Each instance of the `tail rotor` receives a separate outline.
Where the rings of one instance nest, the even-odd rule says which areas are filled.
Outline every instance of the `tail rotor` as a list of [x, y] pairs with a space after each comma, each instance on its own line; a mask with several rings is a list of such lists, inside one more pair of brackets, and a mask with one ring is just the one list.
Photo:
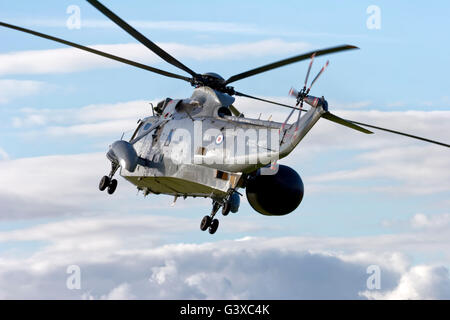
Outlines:
[[[321, 69], [310, 84], [308, 88], [307, 86], [309, 77], [311, 71], [315, 56], [315, 52], [311, 56], [311, 58], [305, 78], [304, 84], [303, 88], [299, 91], [292, 87], [289, 92], [289, 95], [295, 97], [297, 101], [296, 106], [300, 105], [300, 109], [304, 108], [303, 107], [303, 103], [305, 99], [308, 95], [311, 89], [314, 84], [329, 65], [329, 61], [326, 62], [326, 63]], [[307, 98], [307, 102], [308, 104], [308, 100]]]

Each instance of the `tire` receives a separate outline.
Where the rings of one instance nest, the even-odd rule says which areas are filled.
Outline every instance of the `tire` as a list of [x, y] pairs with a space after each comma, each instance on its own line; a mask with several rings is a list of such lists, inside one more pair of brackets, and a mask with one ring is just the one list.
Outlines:
[[217, 230], [219, 225], [219, 220], [217, 219], [213, 219], [215, 220], [212, 220], [211, 224], [208, 231], [209, 231], [210, 234], [214, 234]]
[[228, 201], [226, 201], [222, 207], [222, 214], [223, 216], [227, 216], [229, 214], [231, 207], [230, 202]]
[[116, 179], [112, 179], [110, 183], [107, 190], [108, 194], [113, 194], [116, 189], [117, 185], [118, 184]]
[[100, 191], [104, 191], [110, 184], [110, 178], [107, 176], [103, 176], [101, 180], [100, 179], [99, 188]]
[[210, 216], [204, 216], [201, 222], [200, 227], [200, 228], [202, 231], [206, 231], [211, 224], [211, 220]]

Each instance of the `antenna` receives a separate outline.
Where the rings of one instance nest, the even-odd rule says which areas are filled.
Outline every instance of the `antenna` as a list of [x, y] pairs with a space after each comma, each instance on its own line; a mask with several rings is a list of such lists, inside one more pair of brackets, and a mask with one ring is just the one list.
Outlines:
[[153, 116], [155, 116], [155, 113], [153, 103], [150, 102], [149, 104], [151, 105], [151, 108]]

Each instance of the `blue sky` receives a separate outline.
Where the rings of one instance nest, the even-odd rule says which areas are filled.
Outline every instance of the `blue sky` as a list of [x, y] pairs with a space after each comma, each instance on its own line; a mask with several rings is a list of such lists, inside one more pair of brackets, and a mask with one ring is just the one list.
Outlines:
[[[210, 209], [210, 201], [180, 200], [171, 208], [172, 198], [165, 196], [143, 198], [121, 177], [118, 189], [112, 197], [97, 191], [98, 179], [109, 170], [104, 154], [109, 144], [134, 127], [137, 119], [151, 113], [147, 103], [167, 97], [182, 98], [190, 96], [192, 88], [181, 81], [161, 77], [139, 69], [81, 54], [55, 43], [11, 30], [0, 28], [0, 159], [2, 216], [0, 222], [0, 277], [7, 279], [16, 265], [29, 265], [21, 271], [31, 275], [40, 270], [34, 291], [7, 290], [18, 284], [11, 279], [0, 292], [0, 297], [32, 297], [45, 290], [44, 297], [92, 298], [174, 298], [231, 298], [266, 297], [256, 283], [249, 281], [247, 290], [237, 286], [239, 270], [232, 266], [214, 269], [222, 258], [239, 259], [246, 252], [252, 252], [251, 262], [256, 274], [264, 275], [263, 265], [273, 250], [283, 258], [284, 249], [293, 255], [293, 269], [316, 264], [333, 275], [356, 268], [361, 273], [355, 279], [349, 276], [342, 290], [324, 290], [319, 275], [313, 277], [314, 293], [293, 290], [288, 298], [330, 297], [335, 298], [448, 298], [448, 285], [450, 211], [450, 165], [447, 149], [378, 132], [371, 137], [320, 121], [285, 162], [302, 175], [306, 190], [303, 202], [295, 212], [285, 217], [264, 217], [254, 212], [244, 198], [239, 213], [222, 218], [219, 230], [213, 237], [198, 230], [199, 221]], [[129, 2], [104, 0], [104, 4], [194, 70], [201, 72], [215, 71], [225, 77], [280, 59], [311, 50], [348, 43], [362, 49], [315, 59], [313, 74], [329, 59], [331, 64], [311, 92], [327, 98], [334, 113], [354, 120], [376, 124], [446, 142], [450, 142], [450, 96], [448, 85], [450, 47], [447, 41], [449, 4], [443, 1], [411, 4], [407, 1], [340, 1], [300, 2], [296, 1], [160, 2], [137, 1]], [[98, 45], [116, 54], [173, 72], [179, 72], [154, 56], [121, 29], [111, 24], [85, 1], [1, 1], [0, 21], [19, 25], [85, 45]], [[301, 87], [308, 63], [301, 62], [237, 82], [235, 86], [239, 91], [292, 103], [287, 94], [291, 86]], [[248, 116], [282, 119], [289, 113], [274, 107], [239, 98], [235, 105]], [[365, 267], [372, 264], [380, 264], [390, 282], [383, 290], [359, 295], [364, 289]], [[58, 281], [65, 281], [64, 267], [70, 264], [78, 264], [90, 280], [84, 282], [82, 291], [56, 290]], [[106, 285], [98, 272], [115, 275], [129, 255], [135, 255], [137, 275], [130, 278], [116, 276]], [[197, 265], [202, 274], [180, 272], [186, 262], [218, 249], [220, 260]], [[68, 30], [66, 8], [76, 4], [81, 10], [81, 28]], [[367, 7], [377, 5], [381, 11], [381, 29], [367, 29]], [[212, 293], [196, 281], [215, 274], [232, 286], [217, 282]], [[164, 287], [178, 278], [187, 288], [171, 291]], [[405, 294], [401, 286], [409, 281], [422, 284]], [[290, 283], [280, 276], [278, 290], [289, 289]], [[344, 264], [342, 270], [328, 260], [330, 256]], [[299, 275], [297, 280], [300, 287], [307, 281]], [[147, 279], [160, 279], [146, 287]], [[342, 284], [336, 275], [336, 286]]]

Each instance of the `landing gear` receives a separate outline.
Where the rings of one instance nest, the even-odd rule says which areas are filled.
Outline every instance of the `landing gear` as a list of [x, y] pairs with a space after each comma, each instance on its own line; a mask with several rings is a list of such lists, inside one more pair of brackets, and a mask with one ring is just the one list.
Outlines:
[[231, 206], [229, 201], [227, 201], [223, 204], [222, 209], [222, 214], [223, 216], [227, 216], [229, 213], [231, 209]]
[[227, 216], [230, 211], [237, 212], [239, 205], [239, 193], [234, 189], [230, 189], [225, 197], [217, 200], [213, 200], [213, 204], [212, 211], [210, 215], [204, 216], [200, 224], [200, 230], [204, 231], [208, 230], [210, 234], [214, 234], [217, 230], [219, 225], [219, 220], [214, 218], [214, 217], [222, 206], [222, 215]]
[[110, 182], [110, 183], [107, 190], [108, 194], [113, 194], [116, 189], [118, 183], [116, 179], [112, 179]]
[[119, 166], [114, 164], [112, 164], [111, 172], [110, 172], [109, 176], [103, 176], [100, 181], [99, 186], [99, 190], [101, 191], [105, 191], [103, 190], [107, 189], [108, 194], [113, 194], [117, 187], [118, 183], [116, 179], [112, 179]]
[[221, 205], [220, 203], [214, 200], [213, 201], [213, 206], [211, 214], [203, 217], [202, 222], [201, 220], [200, 228], [202, 231], [206, 231], [208, 229], [209, 234], [213, 234], [217, 231], [219, 224], [219, 220], [214, 218], [215, 215], [218, 211]]
[[110, 183], [110, 178], [107, 176], [103, 176], [101, 180], [100, 179], [99, 188], [100, 191], [104, 191], [109, 185]]
[[210, 234], [214, 234], [217, 230], [219, 225], [219, 220], [217, 219], [213, 219], [209, 216], [204, 216], [204, 217], [201, 222], [200, 227], [201, 230], [204, 231], [208, 230]]
[[203, 231], [206, 231], [211, 224], [212, 220], [210, 216], [204, 216], [202, 220], [200, 225], [200, 229]]
[[217, 219], [213, 219], [209, 227], [209, 230], [208, 230], [210, 234], [214, 234], [217, 230], [219, 225], [219, 220]]

